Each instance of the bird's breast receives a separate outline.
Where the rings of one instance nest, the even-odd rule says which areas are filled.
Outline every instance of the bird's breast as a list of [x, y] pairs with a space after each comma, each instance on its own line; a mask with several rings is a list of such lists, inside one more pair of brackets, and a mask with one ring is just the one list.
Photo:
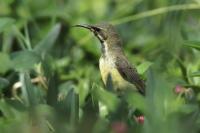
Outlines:
[[126, 88], [124, 87], [128, 87], [133, 86], [130, 83], [123, 79], [123, 78], [119, 72], [118, 71], [115, 65], [115, 59], [110, 57], [101, 57], [99, 61], [99, 66], [102, 79], [105, 85], [106, 85], [108, 78], [110, 75], [112, 82], [112, 86], [113, 84], [114, 89], [120, 90]]
[[105, 84], [106, 84], [107, 78], [108, 75], [111, 74], [111, 73], [114, 69], [115, 65], [113, 60], [109, 58], [103, 57], [101, 57], [99, 61], [99, 66], [102, 79], [104, 83]]

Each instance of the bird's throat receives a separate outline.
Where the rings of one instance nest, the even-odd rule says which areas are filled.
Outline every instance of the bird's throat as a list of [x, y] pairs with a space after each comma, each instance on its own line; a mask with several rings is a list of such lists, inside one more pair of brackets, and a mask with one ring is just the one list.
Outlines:
[[122, 48], [120, 46], [113, 44], [109, 44], [109, 43], [105, 41], [101, 43], [101, 49], [102, 55], [103, 57], [108, 56], [112, 56], [114, 54], [118, 53], [122, 53]]
[[101, 49], [102, 55], [103, 57], [110, 56], [110, 53], [111, 55], [113, 51], [112, 50], [109, 46], [111, 46], [106, 42], [107, 41], [101, 43]]

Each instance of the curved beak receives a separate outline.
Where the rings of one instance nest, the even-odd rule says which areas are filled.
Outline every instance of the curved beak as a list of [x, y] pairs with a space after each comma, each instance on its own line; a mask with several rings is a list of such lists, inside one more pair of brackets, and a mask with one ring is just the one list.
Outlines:
[[72, 26], [75, 27], [79, 27], [84, 28], [90, 30], [102, 43], [103, 40], [102, 39], [103, 37], [101, 36], [104, 36], [99, 34], [99, 30], [103, 30], [103, 29], [93, 25], [85, 25], [79, 24], [77, 25]]
[[93, 26], [87, 25], [83, 25], [79, 24], [77, 25], [72, 26], [75, 27], [79, 27], [83, 28], [88, 29], [91, 31], [95, 30], [93, 28]]

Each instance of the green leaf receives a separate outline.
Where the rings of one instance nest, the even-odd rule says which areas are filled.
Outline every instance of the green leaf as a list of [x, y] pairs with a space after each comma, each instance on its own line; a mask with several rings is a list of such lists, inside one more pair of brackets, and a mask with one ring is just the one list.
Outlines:
[[11, 68], [12, 64], [11, 60], [8, 54], [0, 52], [0, 74], [4, 74], [5, 73]]
[[200, 101], [200, 93], [198, 93], [197, 96], [197, 101]]
[[37, 94], [36, 87], [35, 89], [31, 82], [30, 75], [28, 72], [21, 72], [20, 75], [20, 81], [22, 84], [22, 96], [26, 106], [28, 107], [35, 106], [38, 102], [38, 97], [35, 96], [37, 95], [36, 92]]
[[0, 100], [0, 110], [3, 114], [3, 116], [7, 118], [11, 118], [15, 117], [15, 115], [12, 107], [8, 105], [4, 99]]
[[57, 109], [58, 107], [60, 111], [65, 112], [65, 115], [69, 116], [70, 122], [72, 125], [76, 123], [78, 119], [79, 109], [79, 102], [78, 95], [75, 91], [74, 86], [73, 88], [74, 84], [73, 86], [69, 81], [68, 83], [64, 83], [64, 84], [60, 86], [62, 87], [58, 89], [63, 89], [66, 91], [64, 92], [66, 96], [63, 96], [61, 100], [60, 98], [57, 105]]
[[35, 65], [41, 61], [40, 56], [38, 56], [35, 52], [31, 51], [27, 51], [29, 50], [25, 51], [21, 51], [17, 52], [11, 54], [12, 64], [14, 66], [12, 66], [15, 70], [19, 71], [24, 70], [22, 71], [28, 70], [34, 68], [34, 64]]
[[18, 100], [14, 99], [16, 100], [10, 99], [6, 99], [5, 102], [13, 108], [17, 110], [18, 111], [25, 111], [26, 109], [26, 108], [23, 103]]
[[182, 75], [184, 80], [188, 83], [189, 83], [188, 74], [187, 68], [183, 62], [183, 61], [177, 58], [177, 62], [181, 70]]
[[59, 34], [61, 26], [60, 24], [56, 24], [43, 39], [44, 40], [40, 40], [42, 41], [38, 43], [34, 49], [37, 53], [41, 54], [45, 53], [49, 50], [51, 49], [57, 38]]
[[198, 41], [186, 41], [185, 44], [187, 46], [195, 49], [200, 51], [200, 42]]
[[151, 62], [145, 61], [144, 63], [140, 64], [137, 68], [139, 74], [144, 74], [152, 64]]
[[59, 85], [59, 89], [58, 87], [59, 92], [58, 97], [58, 101], [61, 101], [65, 99], [72, 88], [73, 89], [75, 87], [73, 83], [73, 82], [68, 81], [66, 82], [65, 82]]
[[85, 100], [89, 93], [89, 80], [80, 80], [79, 83], [80, 81], [78, 88], [77, 86], [79, 95], [79, 100], [80, 106], [81, 106], [85, 104]]
[[146, 110], [145, 101], [144, 97], [138, 93], [136, 92], [130, 92], [132, 93], [129, 92], [126, 96], [127, 101], [129, 105], [140, 110], [142, 112], [144, 112]]
[[187, 104], [186, 105], [182, 105], [181, 109], [180, 107], [180, 112], [183, 113], [188, 114], [194, 112], [198, 110], [198, 106], [197, 105]]
[[98, 100], [104, 104], [105, 104], [108, 109], [108, 110], [113, 111], [115, 110], [119, 102], [119, 98], [118, 100], [117, 96], [110, 92], [104, 89], [99, 86], [95, 85], [93, 85], [92, 90], [93, 98], [97, 98]]
[[71, 94], [70, 101], [71, 99], [70, 105], [71, 103], [70, 110], [70, 121], [71, 125], [74, 125], [75, 127], [75, 123], [76, 124], [78, 120], [79, 110], [79, 101], [78, 94], [73, 90], [72, 92], [71, 90]]
[[[47, 77], [48, 82], [47, 87], [48, 85], [47, 98], [46, 97], [47, 104], [48, 104], [55, 107], [57, 106], [58, 94], [58, 88], [57, 90], [58, 86], [58, 80], [57, 80], [58, 78], [56, 74], [51, 74], [53, 75], [49, 74], [44, 75]], [[45, 67], [45, 69], [47, 68], [48, 70], [48, 67]]]
[[9, 85], [9, 81], [7, 79], [0, 77], [0, 92], [3, 91], [1, 89], [4, 88]]
[[5, 29], [9, 27], [10, 27], [10, 25], [14, 23], [14, 19], [10, 18], [0, 18], [0, 33]]
[[54, 111], [55, 111], [53, 107], [52, 107], [47, 104], [38, 104], [35, 109], [36, 109], [39, 114], [45, 116], [52, 116], [53, 118], [53, 115]]
[[200, 77], [200, 71], [196, 71], [198, 72], [195, 72], [189, 75], [192, 77]]
[[8, 120], [11, 120], [13, 123], [13, 120], [17, 118], [21, 118], [20, 114], [21, 115], [22, 113], [21, 112], [25, 111], [26, 108], [25, 107], [22, 103], [16, 100], [6, 99], [1, 99], [0, 102], [0, 110], [4, 117], [5, 118]]

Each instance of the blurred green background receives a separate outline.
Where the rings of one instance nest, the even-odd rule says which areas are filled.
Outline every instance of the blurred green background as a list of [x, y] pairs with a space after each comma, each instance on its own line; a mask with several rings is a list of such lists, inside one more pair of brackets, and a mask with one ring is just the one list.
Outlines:
[[[196, 133], [200, 132], [200, 114], [199, 116], [200, 95], [200, 0], [131, 0], [127, 1], [123, 0], [0, 0], [0, 133], [7, 133], [19, 132], [26, 133], [71, 133], [127, 133], [131, 132], [142, 133]], [[100, 43], [88, 31], [70, 27], [76, 24], [95, 24], [105, 22], [112, 23], [117, 29], [123, 40], [124, 50], [130, 62], [136, 65], [138, 71], [146, 81], [147, 87], [147, 93], [145, 97], [133, 92], [126, 94], [125, 98], [127, 102], [126, 108], [137, 108], [144, 116], [144, 122], [133, 116], [134, 115], [123, 114], [119, 111], [120, 99], [114, 94], [104, 89], [98, 69], [98, 62], [100, 55]]]

